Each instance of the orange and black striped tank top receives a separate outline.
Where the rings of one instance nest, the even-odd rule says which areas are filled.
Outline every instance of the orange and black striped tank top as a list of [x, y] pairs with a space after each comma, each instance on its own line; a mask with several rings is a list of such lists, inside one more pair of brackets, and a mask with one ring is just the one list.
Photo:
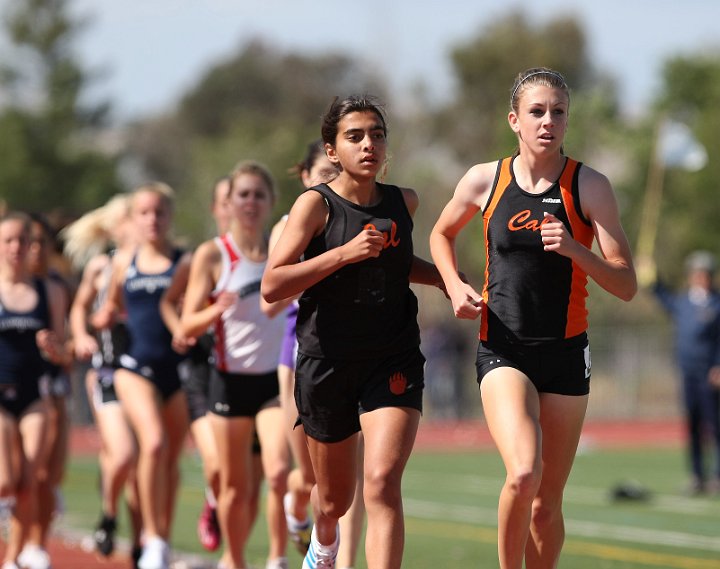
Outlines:
[[504, 344], [538, 344], [571, 338], [585, 333], [587, 328], [586, 291], [587, 275], [571, 259], [557, 253], [544, 251], [540, 232], [545, 212], [551, 213], [564, 223], [573, 238], [586, 247], [591, 247], [594, 234], [590, 223], [582, 213], [579, 200], [578, 175], [582, 164], [568, 158], [558, 181], [541, 194], [532, 194], [522, 190], [516, 182], [512, 167], [514, 158], [509, 156], [499, 162], [495, 181], [483, 213], [486, 259], [485, 284], [483, 291], [484, 304], [479, 337], [482, 341]]

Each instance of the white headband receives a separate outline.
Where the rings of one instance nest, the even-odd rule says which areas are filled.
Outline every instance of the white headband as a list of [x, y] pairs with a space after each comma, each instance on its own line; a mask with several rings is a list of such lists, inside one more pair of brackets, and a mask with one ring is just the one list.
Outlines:
[[513, 90], [511, 97], [511, 102], [513, 101], [517, 91], [522, 84], [528, 79], [534, 76], [541, 75], [551, 75], [557, 78], [565, 85], [565, 81], [562, 75], [554, 71], [548, 70], [544, 70], [542, 71], [536, 71], [529, 74], [520, 80]]

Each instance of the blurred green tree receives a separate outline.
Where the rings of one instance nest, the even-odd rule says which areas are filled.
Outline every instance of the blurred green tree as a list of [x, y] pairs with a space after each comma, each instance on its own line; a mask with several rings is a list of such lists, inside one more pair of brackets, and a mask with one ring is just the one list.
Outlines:
[[267, 165], [276, 178], [280, 199], [275, 209], [277, 217], [287, 211], [301, 188], [300, 181], [289, 175], [289, 169], [302, 158], [308, 143], [320, 136], [320, 118], [334, 97], [365, 91], [385, 98], [387, 90], [382, 79], [359, 62], [343, 55], [315, 56], [281, 52], [257, 40], [251, 40], [236, 53], [208, 69], [193, 87], [181, 97], [176, 109], [163, 116], [137, 124], [128, 138], [131, 150], [148, 176], [166, 181], [178, 191], [177, 224], [180, 232], [195, 242], [208, 237], [214, 229], [209, 213], [211, 190], [216, 179], [230, 171], [239, 160], [254, 159]]
[[459, 157], [476, 161], [510, 152], [515, 145], [514, 136], [508, 127], [506, 119], [509, 108], [510, 89], [517, 74], [527, 68], [541, 66], [552, 68], [562, 72], [573, 91], [572, 114], [583, 92], [602, 88], [606, 95], [604, 108], [596, 110], [606, 113], [616, 112], [616, 98], [606, 84], [597, 84], [598, 77], [588, 57], [585, 34], [579, 21], [571, 17], [558, 18], [541, 25], [533, 23], [521, 12], [514, 11], [485, 27], [474, 37], [454, 48], [451, 57], [458, 82], [458, 95], [454, 104], [447, 111], [443, 125], [451, 127], [448, 133]]
[[656, 251], [663, 251], [662, 255], [656, 255], [660, 271], [668, 277], [678, 280], [683, 276], [683, 261], [686, 255], [695, 249], [706, 249], [720, 256], [720, 164], [715, 158], [720, 152], [720, 56], [720, 52], [695, 54], [670, 58], [665, 62], [662, 72], [661, 90], [650, 118], [654, 122], [664, 118], [680, 122], [688, 126], [693, 136], [705, 149], [709, 158], [702, 169], [693, 171], [676, 164], [669, 164], [664, 173], [664, 188], [657, 233]]
[[81, 212], [95, 205], [117, 190], [115, 148], [112, 138], [101, 138], [99, 129], [105, 125], [110, 105], [105, 103], [91, 105], [83, 99], [84, 90], [93, 77], [80, 66], [72, 51], [72, 43], [88, 21], [70, 15], [70, 0], [18, 0], [7, 4], [2, 30], [10, 47], [0, 55], [0, 151], [4, 159], [0, 162], [0, 195], [11, 208], [48, 211], [59, 208], [69, 214]]

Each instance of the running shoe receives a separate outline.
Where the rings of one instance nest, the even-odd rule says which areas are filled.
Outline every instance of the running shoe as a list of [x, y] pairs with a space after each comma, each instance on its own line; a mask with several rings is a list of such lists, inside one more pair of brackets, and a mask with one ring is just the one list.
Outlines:
[[26, 569], [51, 569], [51, 561], [48, 553], [40, 546], [36, 544], [26, 544], [17, 559], [17, 564]]
[[283, 501], [288, 531], [290, 539], [295, 545], [297, 549], [302, 555], [306, 554], [310, 545], [312, 526], [312, 517], [308, 515], [305, 520], [299, 521], [292, 513], [293, 499], [291, 493], [286, 493]]
[[336, 557], [338, 552], [339, 540], [339, 532], [337, 532], [335, 541], [332, 545], [324, 546], [318, 542], [313, 528], [312, 533], [311, 542], [302, 564], [302, 569], [334, 569]]
[[265, 569], [288, 569], [288, 559], [284, 557], [280, 557], [267, 561]]
[[217, 517], [217, 513], [216, 509], [211, 507], [206, 500], [204, 506], [198, 520], [197, 531], [199, 540], [201, 544], [206, 550], [211, 551], [217, 550], [221, 542], [221, 533]]
[[110, 556], [114, 550], [114, 545], [115, 533], [117, 528], [116, 519], [113, 517], [103, 514], [93, 534], [93, 538], [95, 542], [97, 551], [102, 555], [106, 557]]
[[139, 569], [169, 569], [169, 549], [166, 541], [159, 537], [153, 537], [146, 540], [143, 546], [142, 553], [137, 564]]

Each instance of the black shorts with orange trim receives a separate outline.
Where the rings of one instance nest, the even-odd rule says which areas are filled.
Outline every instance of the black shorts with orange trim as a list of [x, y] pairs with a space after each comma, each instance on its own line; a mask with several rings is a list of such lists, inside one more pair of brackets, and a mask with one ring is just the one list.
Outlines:
[[477, 351], [476, 365], [478, 384], [489, 372], [501, 367], [509, 367], [519, 370], [529, 378], [539, 393], [551, 393], [575, 396], [588, 395], [590, 388], [591, 362], [589, 345], [586, 333], [569, 339], [540, 345], [499, 345], [480, 341]]
[[425, 359], [418, 346], [401, 353], [363, 361], [338, 360], [312, 357], [302, 354], [298, 355], [296, 371], [295, 398], [300, 421], [307, 435], [322, 442], [339, 442], [360, 431], [360, 415], [384, 407], [404, 407], [416, 409], [422, 412], [422, 394], [424, 386], [424, 369]]

